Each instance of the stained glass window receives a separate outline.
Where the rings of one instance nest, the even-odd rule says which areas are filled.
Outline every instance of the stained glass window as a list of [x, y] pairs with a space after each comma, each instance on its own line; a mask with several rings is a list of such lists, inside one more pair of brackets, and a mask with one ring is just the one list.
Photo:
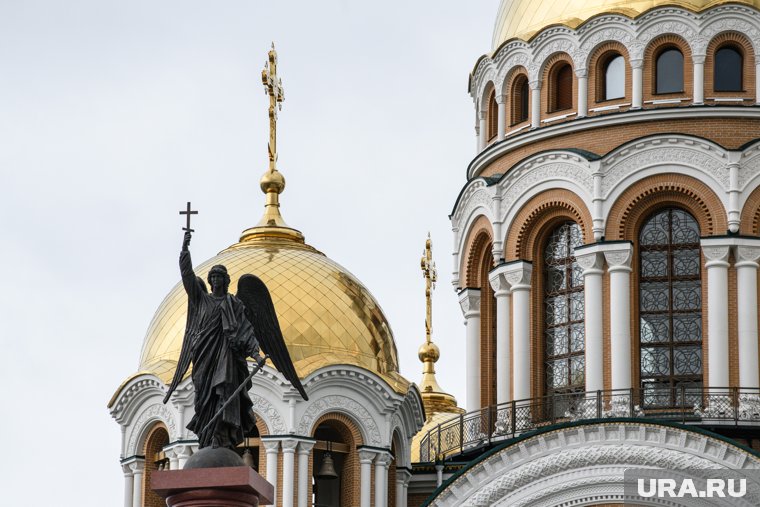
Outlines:
[[547, 395], [581, 392], [585, 389], [585, 357], [584, 298], [582, 270], [575, 260], [574, 249], [583, 244], [581, 228], [575, 222], [566, 222], [553, 231], [544, 249], [544, 306], [546, 391]]
[[699, 228], [695, 219], [687, 212], [673, 207], [658, 212], [649, 218], [642, 227], [639, 236], [639, 257], [640, 373], [644, 406], [677, 406], [690, 403], [690, 398], [696, 396], [693, 389], [702, 387], [702, 314]]

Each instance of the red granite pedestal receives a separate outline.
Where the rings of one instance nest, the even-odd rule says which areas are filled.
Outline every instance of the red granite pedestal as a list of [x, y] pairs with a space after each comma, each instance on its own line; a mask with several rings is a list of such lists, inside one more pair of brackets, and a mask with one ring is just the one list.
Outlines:
[[274, 487], [249, 466], [236, 466], [238, 467], [200, 468], [187, 470], [157, 471], [151, 475], [151, 488], [164, 499], [169, 507], [254, 507], [273, 504]]

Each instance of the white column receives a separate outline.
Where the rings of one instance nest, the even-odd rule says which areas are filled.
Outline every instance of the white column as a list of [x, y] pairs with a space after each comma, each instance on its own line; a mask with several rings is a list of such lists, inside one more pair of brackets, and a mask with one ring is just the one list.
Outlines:
[[130, 463], [124, 462], [126, 463], [122, 463], [122, 468], [124, 475], [124, 507], [133, 507], [133, 497], [134, 481], [132, 469]]
[[603, 304], [602, 281], [604, 256], [600, 250], [600, 243], [586, 247], [576, 248], [575, 257], [579, 265], [583, 269], [584, 285], [585, 359], [585, 385], [586, 391], [604, 390], [603, 324]]
[[370, 507], [371, 503], [371, 471], [372, 463], [376, 455], [375, 451], [368, 450], [360, 448], [358, 452], [360, 463], [360, 507]]
[[541, 105], [541, 81], [531, 81], [529, 85], [531, 92], [531, 127], [536, 128], [540, 127]]
[[727, 241], [723, 238], [709, 239], [701, 240], [703, 253], [706, 259], [708, 294], [707, 307], [708, 327], [707, 333], [708, 345], [708, 387], [729, 387], [728, 312], [728, 260], [730, 247], [723, 242]]
[[279, 448], [280, 442], [277, 440], [262, 439], [262, 443], [265, 448], [266, 456], [266, 480], [274, 486], [274, 502], [272, 505], [276, 507], [277, 503], [278, 467]]
[[167, 457], [170, 461], [169, 466], [169, 470], [179, 470], [183, 469], [186, 462], [197, 449], [197, 443], [194, 444], [181, 442], [177, 442], [169, 445], [163, 449]]
[[639, 109], [643, 107], [643, 59], [631, 59], [632, 77], [632, 109]]
[[307, 507], [309, 496], [309, 487], [311, 483], [309, 472], [309, 458], [315, 443], [314, 441], [302, 440], [298, 444], [298, 448], [297, 452], [298, 456], [298, 486], [297, 503], [298, 507]]
[[739, 375], [739, 388], [760, 388], [758, 361], [758, 317], [757, 284], [758, 262], [760, 258], [760, 240], [743, 240], [744, 245], [738, 245], [735, 256], [736, 260], [735, 266], [737, 271], [738, 329]]
[[525, 261], [516, 261], [506, 264], [506, 280], [511, 285], [513, 310], [513, 356], [512, 361], [513, 383], [513, 400], [520, 400], [531, 398], [530, 385], [530, 368], [531, 364], [530, 351], [531, 338], [530, 333], [530, 302], [532, 263]]
[[505, 268], [506, 264], [500, 264], [489, 273], [489, 281], [493, 289], [496, 302], [496, 397], [497, 405], [511, 400], [510, 392], [511, 388], [510, 333], [511, 329], [510, 314], [511, 294], [509, 284], [506, 279]]
[[298, 440], [292, 439], [282, 439], [283, 467], [282, 494], [282, 507], [293, 507], [294, 502], [295, 470], [295, 451], [298, 444]]
[[487, 111], [481, 111], [478, 113], [479, 129], [479, 141], [478, 150], [479, 152], [484, 150], [486, 146], [488, 140], [487, 121]]
[[575, 73], [577, 77], [578, 86], [577, 101], [577, 117], [585, 117], [588, 113], [588, 84], [587, 69], [576, 69]]
[[704, 104], [704, 69], [705, 55], [692, 55], [693, 67], [693, 104]]
[[375, 460], [375, 498], [374, 507], [387, 507], [387, 485], [388, 467], [392, 459], [390, 453], [385, 451], [379, 451]]
[[506, 133], [506, 96], [502, 94], [503, 95], [496, 95], [495, 98], [498, 108], [497, 141], [504, 140]]
[[143, 503], [142, 487], [145, 462], [144, 458], [135, 458], [134, 461], [130, 462], [133, 478], [132, 507], [142, 507]]
[[443, 479], [443, 475], [444, 465], [439, 463], [435, 465], [436, 473], [436, 487], [440, 487], [442, 485]]
[[396, 472], [397, 489], [396, 492], [396, 507], [407, 507], [407, 503], [408, 485], [411, 478], [411, 473], [408, 469], [399, 467], [397, 465]]
[[466, 328], [466, 390], [467, 396], [466, 405], [468, 411], [480, 409], [480, 367], [481, 363], [480, 352], [480, 289], [468, 288], [459, 292], [459, 302], [465, 318]]
[[630, 280], [632, 253], [633, 248], [631, 243], [627, 242], [609, 244], [605, 246], [604, 256], [607, 263], [610, 280], [610, 345], [611, 367], [611, 389], [631, 389], [632, 364], [631, 357]]

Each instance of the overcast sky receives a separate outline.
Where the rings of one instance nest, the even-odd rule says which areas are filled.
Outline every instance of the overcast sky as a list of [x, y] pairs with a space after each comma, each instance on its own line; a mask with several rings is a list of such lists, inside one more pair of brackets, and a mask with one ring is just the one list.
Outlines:
[[463, 1], [207, 1], [1, 0], [0, 15], [0, 264], [4, 270], [0, 304], [0, 404], [0, 483], [4, 505], [121, 506], [123, 478], [119, 462], [120, 431], [105, 406], [120, 383], [137, 370], [143, 336], [157, 306], [178, 279], [177, 257], [182, 238], [180, 210], [189, 199], [200, 213], [194, 222], [193, 256], [197, 264], [237, 241], [241, 231], [259, 221], [264, 199], [257, 182], [267, 167], [268, 102], [259, 78], [271, 40], [276, 42], [286, 99], [279, 119], [279, 167], [288, 181], [281, 199], [284, 218], [314, 246], [355, 274], [378, 299], [393, 329], [404, 376], [417, 383], [422, 375], [416, 351], [424, 339], [424, 283], [418, 262], [430, 230], [440, 279], [434, 298], [434, 340], [440, 345], [439, 382], [464, 405], [464, 323], [451, 283], [452, 236], [448, 215], [465, 180], [465, 169], [474, 154], [474, 111], [467, 90], [468, 74], [479, 56], [488, 51], [498, 0]]

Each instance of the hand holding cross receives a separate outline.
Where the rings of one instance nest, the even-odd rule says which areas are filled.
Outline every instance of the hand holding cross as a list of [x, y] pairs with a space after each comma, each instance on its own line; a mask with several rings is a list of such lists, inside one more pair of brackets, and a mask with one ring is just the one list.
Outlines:
[[191, 203], [187, 201], [187, 207], [185, 211], [179, 211], [179, 215], [186, 215], [186, 227], [182, 227], [185, 232], [182, 249], [185, 252], [188, 248], [192, 234], [195, 230], [191, 228], [191, 215], [197, 215], [199, 211], [191, 211]]

